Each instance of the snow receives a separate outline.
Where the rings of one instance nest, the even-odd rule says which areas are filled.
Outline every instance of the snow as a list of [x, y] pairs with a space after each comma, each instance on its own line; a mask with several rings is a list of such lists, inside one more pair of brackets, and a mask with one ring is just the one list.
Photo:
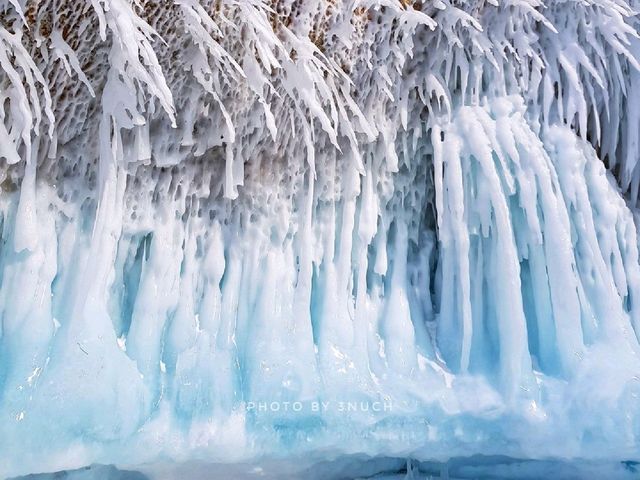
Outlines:
[[178, 0], [171, 2], [96, 0], [81, 2], [0, 0], [0, 478], [72, 470], [69, 478], [180, 478], [212, 470], [223, 475], [411, 478], [415, 476], [529, 478], [553, 472], [570, 479], [594, 468], [610, 479], [636, 475], [640, 437], [640, 261], [638, 251], [638, 107], [640, 45], [636, 4], [620, 0], [465, 2], [338, 1]]

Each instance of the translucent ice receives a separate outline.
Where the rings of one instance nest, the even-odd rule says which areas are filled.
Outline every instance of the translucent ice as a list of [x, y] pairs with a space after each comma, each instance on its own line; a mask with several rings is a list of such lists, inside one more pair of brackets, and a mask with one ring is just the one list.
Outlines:
[[484, 475], [492, 462], [498, 475], [584, 475], [586, 465], [613, 479], [634, 476], [640, 456], [640, 267], [637, 230], [640, 43], [635, 5], [616, 0], [552, 2], [261, 1], [0, 0], [0, 478], [77, 469], [69, 478], [141, 478], [199, 478], [209, 474], [323, 478], [441, 474], [466, 478]]

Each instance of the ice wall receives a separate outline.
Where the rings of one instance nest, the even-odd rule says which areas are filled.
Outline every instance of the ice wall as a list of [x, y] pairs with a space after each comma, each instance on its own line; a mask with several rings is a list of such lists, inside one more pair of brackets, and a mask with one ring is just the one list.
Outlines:
[[638, 195], [638, 121], [633, 93], [640, 89], [636, 8], [623, 2], [363, 2], [152, 1], [96, 0], [84, 2], [11, 0], [0, 5], [0, 477], [77, 468], [96, 463], [132, 467], [159, 462], [250, 464], [261, 459], [304, 459], [307, 465], [349, 454], [437, 460], [477, 454], [535, 458], [638, 460], [640, 427], [639, 262], [634, 206]]

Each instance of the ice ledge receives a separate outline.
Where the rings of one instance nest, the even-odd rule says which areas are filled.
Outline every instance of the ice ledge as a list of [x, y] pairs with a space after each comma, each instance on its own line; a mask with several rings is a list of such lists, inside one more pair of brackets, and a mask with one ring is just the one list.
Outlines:
[[456, 457], [443, 462], [431, 461], [424, 462], [400, 458], [368, 458], [360, 456], [343, 457], [328, 461], [316, 463], [310, 466], [304, 460], [268, 461], [254, 464], [232, 465], [199, 463], [146, 465], [135, 468], [96, 465], [77, 470], [17, 477], [10, 480], [169, 480], [178, 479], [201, 480], [301, 480], [347, 480], [351, 479], [402, 480], [436, 479], [449, 480], [531, 480], [545, 478], [557, 480], [574, 480], [578, 478], [605, 478], [609, 480], [635, 480], [640, 472], [640, 464], [632, 461], [598, 461], [579, 459], [570, 460], [548, 459], [520, 459], [501, 456], [485, 456], [478, 455], [471, 457]]

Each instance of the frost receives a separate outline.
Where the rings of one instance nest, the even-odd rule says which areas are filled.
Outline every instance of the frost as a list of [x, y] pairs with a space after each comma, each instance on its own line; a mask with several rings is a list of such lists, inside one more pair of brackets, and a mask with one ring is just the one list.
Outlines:
[[[639, 462], [640, 278], [636, 205], [639, 197], [640, 76], [637, 1], [399, 1], [125, 0], [0, 0], [0, 478], [78, 468], [94, 464], [144, 466], [152, 477], [159, 462], [252, 465], [260, 459], [303, 459], [298, 470], [345, 454], [393, 458], [377, 471], [431, 471], [421, 462], [473, 455]], [[416, 460], [393, 468], [396, 457]]]

